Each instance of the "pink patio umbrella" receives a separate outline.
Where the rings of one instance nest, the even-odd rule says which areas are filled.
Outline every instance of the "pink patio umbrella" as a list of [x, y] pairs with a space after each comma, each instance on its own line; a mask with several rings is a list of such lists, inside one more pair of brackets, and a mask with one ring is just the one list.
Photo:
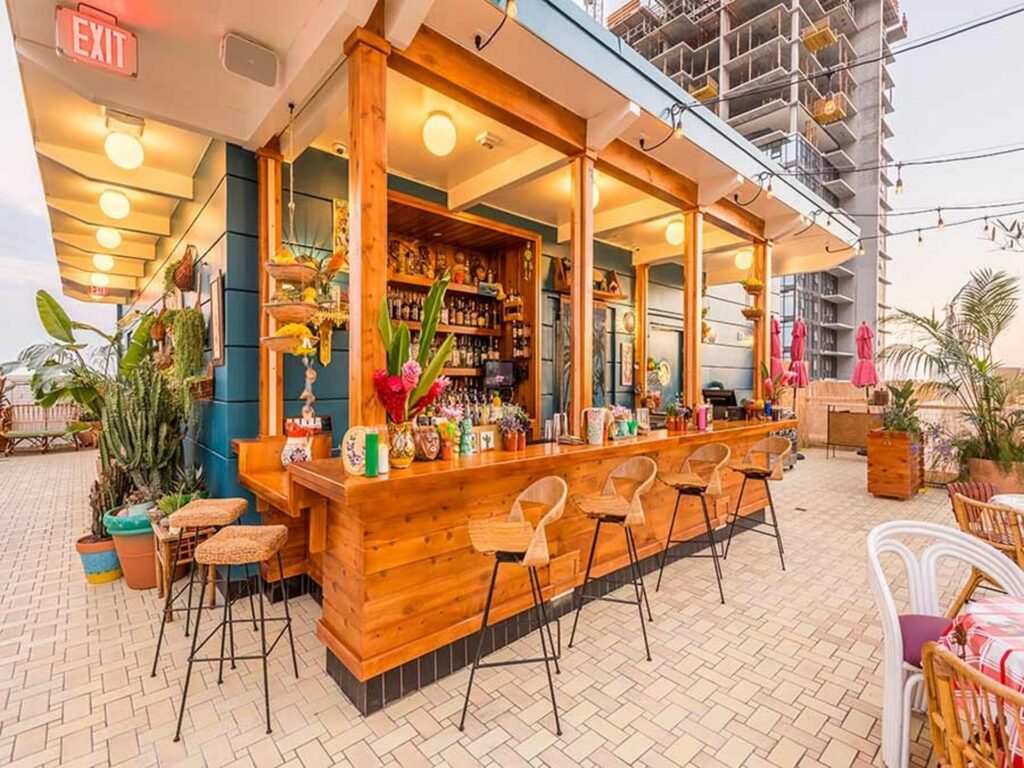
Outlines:
[[784, 366], [782, 356], [781, 329], [777, 318], [773, 315], [771, 319], [770, 358], [770, 378], [774, 380], [784, 372]]
[[793, 387], [798, 388], [806, 388], [809, 384], [809, 378], [805, 359], [805, 350], [807, 330], [805, 323], [802, 318], [797, 318], [793, 325], [789, 371], [794, 374]]
[[871, 387], [877, 385], [879, 380], [874, 361], [874, 333], [866, 322], [862, 322], [856, 333], [856, 341], [858, 360], [851, 381], [856, 387]]

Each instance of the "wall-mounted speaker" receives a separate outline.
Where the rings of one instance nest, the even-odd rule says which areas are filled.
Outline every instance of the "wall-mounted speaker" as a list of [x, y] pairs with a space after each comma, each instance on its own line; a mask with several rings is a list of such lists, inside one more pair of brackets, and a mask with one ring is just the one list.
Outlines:
[[221, 61], [227, 71], [269, 87], [276, 86], [278, 63], [276, 53], [270, 49], [230, 32], [222, 38], [220, 48]]

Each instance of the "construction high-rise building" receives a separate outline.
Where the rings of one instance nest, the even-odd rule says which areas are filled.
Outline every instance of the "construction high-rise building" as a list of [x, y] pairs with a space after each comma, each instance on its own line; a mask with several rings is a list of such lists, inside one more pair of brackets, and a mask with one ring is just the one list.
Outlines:
[[785, 344], [795, 318], [806, 320], [808, 362], [812, 378], [849, 378], [855, 362], [855, 330], [862, 321], [879, 330], [886, 308], [887, 223], [893, 174], [885, 165], [894, 162], [884, 144], [893, 135], [888, 116], [894, 111], [891, 44], [906, 37], [907, 23], [896, 0], [630, 0], [605, 18], [609, 29], [744, 136], [826, 202], [825, 217], [830, 210], [842, 210], [860, 223], [864, 251], [830, 271], [782, 278], [780, 316]]

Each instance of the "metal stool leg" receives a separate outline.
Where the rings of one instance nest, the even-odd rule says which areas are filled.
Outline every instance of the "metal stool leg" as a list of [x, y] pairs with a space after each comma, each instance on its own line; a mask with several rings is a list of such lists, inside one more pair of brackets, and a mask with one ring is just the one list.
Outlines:
[[265, 707], [267, 728], [266, 733], [268, 734], [272, 733], [270, 715], [269, 688], [268, 661], [268, 653], [266, 637], [266, 624], [264, 610], [264, 598], [263, 589], [259, 588], [259, 626], [261, 645]]
[[280, 550], [277, 553], [277, 562], [279, 571], [282, 593], [286, 623], [294, 671], [297, 680], [299, 676], [296, 653], [294, 643], [291, 618], [282, 562]]
[[[196, 622], [193, 631], [191, 650], [189, 656], [186, 677], [184, 682], [175, 735], [173, 740], [176, 742], [180, 741], [180, 734], [189, 685], [195, 659], [200, 631], [200, 624], [202, 609], [202, 600], [197, 610]], [[202, 587], [205, 591], [206, 585], [206, 571], [204, 570], [202, 576]]]
[[677, 492], [677, 497], [668, 532], [666, 539], [666, 545], [661, 557], [661, 561], [659, 569], [659, 573], [656, 585], [656, 592], [659, 591], [667, 558], [667, 554], [668, 550], [671, 545], [672, 535], [680, 503], [682, 496], [682, 492]]
[[539, 576], [535, 568], [528, 569], [531, 582], [531, 588], [539, 605], [543, 620], [544, 626], [548, 636], [548, 641], [552, 651], [552, 656], [554, 660], [556, 674], [560, 674], [559, 660], [559, 655], [555, 650], [555, 643], [550, 628], [550, 624], [544, 603]]
[[151, 671], [151, 677], [156, 677], [156, 670], [166, 626], [173, 607], [173, 598], [174, 576], [178, 562], [184, 533], [184, 528], [179, 528], [179, 533], [176, 545], [168, 582], [165, 586], [165, 604]]
[[[544, 621], [539, 592], [534, 591], [534, 610], [538, 625], [537, 629], [540, 637], [542, 652], [547, 675], [556, 728], [557, 736], [562, 736], [559, 719], [551, 670], [551, 658], [548, 654], [545, 639], [545, 627], [546, 621]], [[531, 574], [531, 581], [536, 578], [535, 568], [530, 568]], [[552, 646], [551, 652], [552, 658], [555, 652]], [[538, 581], [538, 591], [539, 589], [539, 578]]]
[[219, 661], [218, 662], [218, 685], [223, 684], [223, 668], [225, 657], [225, 645], [228, 634], [231, 633], [231, 642], [232, 666], [234, 669], [234, 652], [233, 631], [231, 628], [229, 609], [231, 602], [230, 590], [231, 586], [230, 578], [231, 574], [231, 564], [226, 565], [224, 607], [221, 631]]
[[[247, 564], [244, 566], [246, 579], [246, 589], [248, 596], [250, 607], [250, 614], [252, 618], [254, 632], [257, 630], [256, 609], [255, 609], [252, 584], [252, 576], [250, 570], [252, 564]], [[241, 515], [236, 519], [235, 524], [239, 526], [243, 525]], [[256, 563], [257, 573], [257, 583], [259, 580], [259, 565]]]
[[634, 534], [631, 529], [627, 527], [628, 538], [628, 542], [632, 549], [632, 556], [633, 560], [636, 564], [636, 570], [639, 582], [642, 597], [648, 613], [648, 621], [653, 622], [653, 616], [651, 612], [648, 598], [639, 563], [639, 556]]
[[739, 516], [741, 504], [747, 480], [747, 476], [744, 474], [743, 479], [731, 522], [724, 552], [722, 556], [723, 561], [727, 558], [737, 520]]
[[632, 575], [641, 628], [645, 646], [647, 660], [652, 661], [646, 630], [646, 623], [643, 616], [643, 599], [641, 589], [641, 578], [639, 574], [639, 567], [635, 559], [633, 549], [631, 543], [631, 534], [628, 527], [623, 525]]
[[706, 531], [709, 541], [713, 562], [721, 603], [725, 604], [724, 594], [722, 580], [722, 571], [718, 556], [717, 545], [706, 502], [705, 494], [701, 494], [700, 496], [706, 527]]
[[[196, 568], [194, 550], [193, 551], [193, 556], [190, 562], [189, 571], [189, 575], [188, 596], [184, 636], [188, 638], [190, 630], [190, 622], [193, 598], [193, 590], [195, 578], [195, 572]], [[201, 603], [205, 596], [205, 592], [203, 592], [200, 599]], [[203, 583], [206, 584], [205, 573], [203, 573]]]
[[473, 681], [479, 664], [491, 606], [499, 566], [499, 562], [496, 558], [494, 566], [485, 605], [476, 651], [467, 686], [463, 710], [459, 726], [460, 731], [464, 730], [464, 725]]
[[769, 509], [771, 514], [773, 526], [777, 543], [782, 570], [785, 571], [784, 552], [783, 544], [777, 520], [773, 498], [771, 493], [769, 480], [765, 477], [764, 482], [769, 504]]
[[568, 648], [572, 648], [579, 617], [585, 601], [586, 588], [589, 581], [592, 566], [595, 554], [598, 537], [601, 525], [601, 520], [597, 519], [593, 540], [586, 567], [584, 581], [580, 589], [578, 603], [568, 644]]

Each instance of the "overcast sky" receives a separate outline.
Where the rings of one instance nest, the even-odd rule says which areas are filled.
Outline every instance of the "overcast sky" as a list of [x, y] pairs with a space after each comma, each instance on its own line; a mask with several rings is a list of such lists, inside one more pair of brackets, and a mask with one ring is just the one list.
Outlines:
[[[1020, 47], [1024, 34], [1024, 13], [1006, 21], [898, 57], [893, 67], [896, 113], [891, 119], [896, 135], [888, 144], [895, 158], [906, 160], [1024, 142], [1024, 104], [1019, 96]], [[4, 313], [0, 342], [0, 360], [10, 359], [24, 346], [45, 338], [34, 313], [34, 293], [42, 287], [58, 295], [74, 318], [107, 326], [113, 324], [113, 309], [61, 297], [54, 253], [4, 4], [0, 4], [0, 145], [3, 149], [3, 171], [0, 175], [0, 305]], [[1006, 269], [1019, 276], [1024, 255], [997, 252], [981, 238], [981, 224], [925, 234], [925, 247], [917, 247], [915, 235], [892, 238], [889, 249], [894, 259], [889, 265], [889, 304], [923, 311], [942, 304], [966, 280], [969, 270], [984, 266]], [[1023, 153], [991, 160], [909, 169], [904, 174], [906, 194], [891, 199], [898, 210], [1024, 199], [1024, 157]], [[1007, 0], [904, 0], [903, 6], [910, 18], [910, 40], [1010, 6]], [[1024, 365], [1024, 317], [1020, 317], [1001, 353], [1005, 365]], [[892, 217], [890, 227], [894, 231], [933, 224], [934, 213], [918, 217]], [[975, 214], [949, 212], [944, 217], [948, 223]], [[608, 11], [617, 3], [607, 0]]]

